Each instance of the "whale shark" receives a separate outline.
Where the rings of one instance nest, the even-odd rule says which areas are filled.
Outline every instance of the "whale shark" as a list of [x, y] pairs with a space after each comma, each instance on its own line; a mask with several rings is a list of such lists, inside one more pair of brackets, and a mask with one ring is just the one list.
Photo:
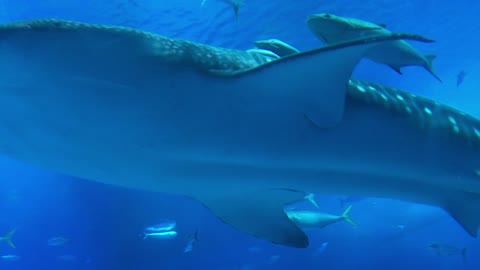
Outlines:
[[198, 200], [224, 222], [246, 233], [278, 244], [296, 247], [308, 247], [308, 237], [283, 211], [285, 206], [304, 199], [307, 193], [334, 193], [395, 198], [444, 208], [472, 235], [476, 236], [480, 218], [480, 188], [479, 165], [480, 123], [473, 117], [428, 99], [389, 87], [350, 78], [353, 70], [365, 53], [378, 44], [395, 40], [431, 41], [413, 34], [391, 34], [354, 40], [298, 53], [259, 65], [249, 53], [170, 38], [135, 29], [53, 19], [38, 19], [0, 24], [0, 153], [23, 162], [76, 177], [124, 187], [184, 195]]
[[[386, 29], [385, 25], [381, 24], [377, 24], [353, 18], [342, 17], [331, 14], [312, 14], [307, 19], [307, 24], [312, 33], [318, 38], [327, 44], [374, 35], [388, 34], [390, 31]], [[421, 66], [431, 74], [439, 81], [442, 82], [441, 78], [437, 75], [433, 68], [433, 60], [437, 57], [432, 54], [423, 55], [407, 42], [400, 40], [396, 40], [389, 43], [383, 43], [368, 53], [366, 57], [376, 62], [384, 64], [390, 67], [399, 74], [402, 74], [401, 68], [408, 66]]]

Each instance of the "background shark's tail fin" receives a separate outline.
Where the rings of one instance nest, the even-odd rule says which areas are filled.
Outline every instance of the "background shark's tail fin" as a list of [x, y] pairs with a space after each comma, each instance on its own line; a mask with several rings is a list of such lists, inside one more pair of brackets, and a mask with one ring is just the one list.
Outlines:
[[346, 210], [343, 212], [342, 217], [345, 221], [351, 224], [356, 227], [359, 226], [358, 223], [357, 223], [350, 218], [349, 215], [351, 211], [352, 207], [352, 205], [348, 206]]
[[461, 253], [462, 255], [463, 261], [466, 265], [467, 261], [467, 248], [463, 248]]
[[438, 81], [442, 82], [441, 78], [440, 78], [434, 70], [433, 67], [433, 60], [437, 59], [436, 58], [436, 55], [432, 54], [428, 54], [424, 56], [427, 61], [427, 69]]
[[16, 228], [15, 228], [11, 230], [7, 235], [2, 238], [2, 240], [6, 242], [7, 244], [13, 248], [16, 248], [15, 244], [12, 241], [12, 237], [16, 231]]

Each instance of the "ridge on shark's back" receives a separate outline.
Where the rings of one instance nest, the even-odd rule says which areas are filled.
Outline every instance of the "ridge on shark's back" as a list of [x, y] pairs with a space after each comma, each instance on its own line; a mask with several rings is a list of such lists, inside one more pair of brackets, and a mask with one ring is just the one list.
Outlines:
[[377, 43], [400, 39], [425, 40], [418, 36], [391, 34], [352, 41], [300, 53], [261, 65], [247, 52], [218, 48], [182, 40], [176, 40], [133, 29], [56, 20], [36, 20], [0, 25], [1, 62], [0, 89], [0, 151], [19, 160], [82, 178], [133, 188], [182, 194], [199, 200], [223, 221], [247, 233], [284, 245], [303, 247], [308, 246], [308, 237], [284, 213], [283, 206], [305, 198], [305, 191], [316, 193], [337, 193], [395, 198], [442, 207], [452, 214], [470, 234], [476, 235], [480, 219], [480, 184], [476, 170], [480, 164], [478, 121], [446, 107], [401, 91], [361, 81], [349, 80], [352, 70], [368, 49]]

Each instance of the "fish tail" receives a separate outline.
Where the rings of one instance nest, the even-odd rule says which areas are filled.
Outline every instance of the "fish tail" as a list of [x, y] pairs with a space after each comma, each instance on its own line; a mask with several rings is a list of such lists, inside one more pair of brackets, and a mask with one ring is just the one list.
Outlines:
[[16, 231], [16, 228], [13, 229], [5, 236], [1, 238], [4, 241], [11, 247], [13, 248], [17, 248], [16, 247], [12, 240], [12, 237]]
[[194, 240], [197, 241], [198, 241], [198, 227], [197, 227], [194, 234]]
[[315, 197], [314, 193], [310, 193], [303, 198], [307, 200], [311, 203], [317, 208], [319, 208], [319, 207], [316, 201], [315, 202]]
[[433, 62], [436, 58], [436, 55], [432, 54], [428, 54], [424, 56], [427, 61], [427, 69], [438, 81], [443, 82], [439, 76], [438, 76], [436, 72], [433, 68]]
[[466, 263], [467, 263], [467, 248], [463, 248], [461, 254], [462, 254], [463, 262]]
[[351, 211], [352, 207], [352, 205], [348, 206], [346, 210], [343, 212], [342, 217], [345, 221], [351, 224], [356, 227], [359, 226], [358, 223], [357, 223], [350, 218], [349, 215]]

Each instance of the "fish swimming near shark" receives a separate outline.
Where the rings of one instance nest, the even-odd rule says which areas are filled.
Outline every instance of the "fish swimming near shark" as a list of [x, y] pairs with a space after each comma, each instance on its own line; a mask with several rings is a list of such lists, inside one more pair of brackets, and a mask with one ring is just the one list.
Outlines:
[[480, 220], [480, 177], [476, 172], [480, 165], [480, 124], [477, 119], [428, 99], [389, 87], [350, 78], [353, 68], [369, 50], [381, 43], [402, 39], [429, 40], [416, 35], [391, 34], [350, 41], [303, 52], [259, 65], [247, 52], [210, 46], [161, 36], [134, 29], [51, 19], [40, 19], [0, 25], [1, 68], [0, 79], [0, 152], [17, 160], [73, 176], [124, 187], [184, 195], [198, 200], [224, 222], [246, 233], [279, 244], [295, 247], [308, 247], [308, 236], [283, 212], [285, 206], [304, 199], [306, 192], [327, 194], [338, 193], [365, 196], [393, 198], [443, 207], [472, 235], [476, 236]]
[[456, 83], [457, 88], [462, 84], [467, 74], [464, 70], [462, 70], [457, 74], [457, 78]]
[[177, 234], [177, 232], [175, 231], [162, 231], [158, 232], [145, 232], [143, 236], [143, 238], [144, 240], [148, 238], [159, 239], [172, 239], [176, 238]]
[[238, 21], [239, 18], [239, 15], [240, 7], [244, 5], [244, 3], [240, 1], [232, 0], [221, 0], [224, 2], [232, 6], [234, 10], [235, 17]]
[[[309, 28], [313, 34], [325, 43], [330, 44], [375, 35], [389, 34], [391, 32], [386, 29], [384, 24], [377, 24], [362, 20], [353, 18], [342, 17], [331, 14], [313, 14], [308, 17], [307, 22]], [[379, 46], [367, 53], [367, 57], [373, 61], [387, 65], [400, 74], [402, 74], [401, 68], [407, 66], [422, 66], [438, 80], [442, 81], [433, 69], [432, 63], [436, 56], [434, 55], [421, 55], [415, 48], [405, 41], [401, 40], [397, 40], [387, 43], [378, 44]]]
[[192, 252], [193, 248], [194, 245], [199, 241], [198, 236], [198, 228], [197, 228], [194, 233], [194, 234], [189, 237], [187, 244], [184, 249], [184, 253], [187, 253]]
[[428, 247], [429, 250], [439, 256], [455, 256], [460, 255], [462, 258], [464, 263], [467, 263], [467, 248], [459, 248], [444, 242], [432, 242]]
[[351, 224], [356, 227], [358, 224], [350, 218], [349, 214], [350, 214], [352, 208], [351, 204], [343, 213], [342, 215], [333, 215], [326, 213], [318, 211], [302, 210], [285, 210], [285, 212], [290, 220], [291, 220], [301, 228], [323, 228], [329, 225], [336, 223], [340, 221], [345, 221]]
[[18, 261], [22, 258], [20, 256], [11, 254], [7, 254], [9, 255], [2, 255], [0, 256], [0, 260], [7, 262], [11, 262]]
[[150, 226], [146, 227], [145, 230], [145, 231], [150, 232], [157, 232], [168, 231], [173, 230], [176, 226], [177, 225], [175, 220], [165, 220], [160, 223]]
[[54, 237], [47, 240], [47, 245], [50, 246], [58, 247], [59, 246], [63, 246], [70, 241], [70, 240], [64, 237], [58, 236], [60, 237]]

